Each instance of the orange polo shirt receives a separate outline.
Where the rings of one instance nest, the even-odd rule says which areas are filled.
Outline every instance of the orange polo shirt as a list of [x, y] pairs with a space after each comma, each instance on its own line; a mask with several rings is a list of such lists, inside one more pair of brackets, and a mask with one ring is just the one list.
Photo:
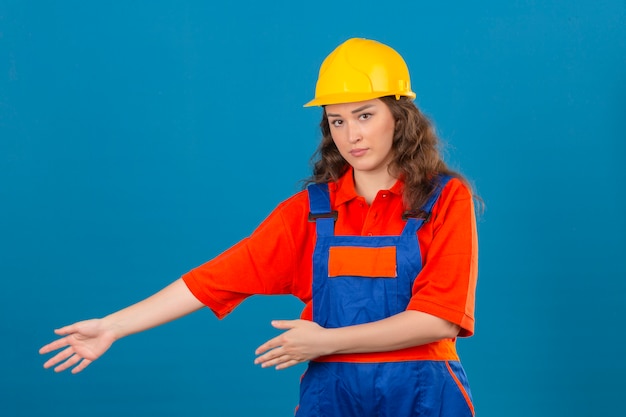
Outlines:
[[[224, 317], [248, 296], [256, 294], [272, 295], [291, 294], [306, 303], [301, 318], [311, 320], [312, 280], [312, 258], [315, 242], [315, 223], [308, 221], [309, 207], [308, 192], [301, 191], [283, 202], [266, 218], [252, 234], [215, 258], [185, 274], [182, 278], [193, 294], [220, 318]], [[459, 336], [471, 336], [474, 331], [474, 299], [477, 274], [477, 237], [472, 195], [459, 179], [452, 179], [445, 187], [433, 209], [431, 218], [417, 233], [421, 251], [423, 268], [416, 278], [413, 287], [413, 295], [407, 308], [422, 311], [449, 321], [462, 327]], [[398, 180], [391, 189], [379, 191], [370, 206], [356, 193], [352, 174], [351, 169], [335, 183], [329, 184], [331, 207], [339, 213], [335, 226], [335, 235], [358, 235], [365, 236], [398, 235], [404, 229], [402, 195], [403, 183]]]

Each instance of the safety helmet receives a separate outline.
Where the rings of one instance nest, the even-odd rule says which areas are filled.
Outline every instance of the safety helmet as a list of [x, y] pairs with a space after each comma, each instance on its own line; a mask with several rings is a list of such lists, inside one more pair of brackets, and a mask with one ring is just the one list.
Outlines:
[[406, 96], [412, 99], [416, 97], [415, 93], [411, 91], [408, 67], [400, 54], [390, 47], [374, 40], [358, 38], [352, 38], [339, 45], [332, 53], [325, 58], [320, 68], [315, 94], [315, 98], [304, 105], [306, 107], [363, 101], [386, 96], [395, 96], [397, 100], [402, 96]]

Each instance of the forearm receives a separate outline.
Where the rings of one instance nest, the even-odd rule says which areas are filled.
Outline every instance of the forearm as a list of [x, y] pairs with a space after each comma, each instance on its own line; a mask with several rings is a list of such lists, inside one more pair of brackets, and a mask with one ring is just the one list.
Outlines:
[[426, 344], [442, 339], [456, 337], [459, 331], [459, 326], [445, 320], [419, 311], [409, 310], [379, 321], [364, 324], [332, 329], [328, 329], [329, 346], [332, 353], [359, 353], [391, 351]]
[[103, 321], [113, 333], [117, 339], [161, 325], [196, 311], [204, 306], [189, 290], [182, 279], [178, 279], [168, 286], [151, 296], [135, 304], [104, 317]]

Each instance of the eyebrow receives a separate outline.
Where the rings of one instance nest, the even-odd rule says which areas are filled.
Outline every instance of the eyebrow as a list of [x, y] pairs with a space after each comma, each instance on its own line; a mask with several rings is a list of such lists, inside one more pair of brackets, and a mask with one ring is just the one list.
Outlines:
[[[367, 104], [351, 111], [352, 114], [358, 113], [364, 110], [374, 106], [374, 104]], [[339, 114], [327, 113], [326, 116], [329, 117], [341, 117], [341, 115]]]

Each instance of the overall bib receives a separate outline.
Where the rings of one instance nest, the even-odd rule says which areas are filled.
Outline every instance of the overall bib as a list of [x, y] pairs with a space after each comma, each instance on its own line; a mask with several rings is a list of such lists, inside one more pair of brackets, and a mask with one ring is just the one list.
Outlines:
[[[310, 362], [301, 382], [300, 403], [296, 411], [297, 417], [414, 417], [418, 416], [439, 417], [472, 417], [473, 411], [467, 380], [455, 350], [444, 358], [438, 358], [436, 353], [427, 355], [425, 361], [423, 351], [428, 352], [428, 344], [399, 356], [393, 352], [386, 353], [337, 355], [319, 358]], [[313, 320], [324, 328], [335, 328], [377, 321], [405, 311], [412, 295], [413, 283], [423, 265], [416, 231], [424, 224], [425, 218], [408, 217], [403, 232], [398, 236], [334, 236], [335, 213], [331, 210], [327, 184], [313, 184], [308, 187], [310, 203], [310, 220], [316, 222], [316, 244], [313, 256]], [[449, 177], [442, 177], [439, 186], [422, 209], [427, 218]]]

